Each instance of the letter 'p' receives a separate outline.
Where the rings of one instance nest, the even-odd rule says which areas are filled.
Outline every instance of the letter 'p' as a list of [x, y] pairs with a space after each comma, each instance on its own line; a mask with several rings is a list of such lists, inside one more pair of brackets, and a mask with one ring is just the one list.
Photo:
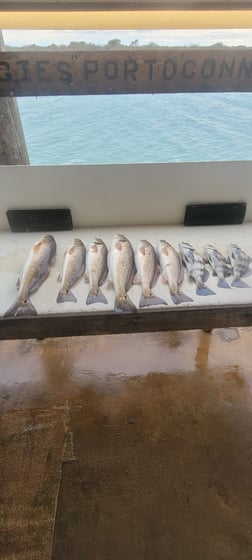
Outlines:
[[89, 79], [89, 76], [95, 74], [98, 70], [98, 62], [95, 60], [86, 60], [84, 63], [84, 79], [87, 80]]

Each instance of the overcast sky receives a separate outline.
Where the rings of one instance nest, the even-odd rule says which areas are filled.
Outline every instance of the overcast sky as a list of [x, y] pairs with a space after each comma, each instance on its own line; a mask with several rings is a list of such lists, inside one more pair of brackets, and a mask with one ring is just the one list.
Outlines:
[[122, 43], [127, 45], [137, 39], [140, 44], [146, 44], [152, 41], [160, 45], [177, 46], [184, 45], [188, 46], [197, 44], [201, 46], [207, 46], [219, 42], [229, 46], [235, 46], [239, 45], [252, 46], [252, 29], [226, 30], [221, 30], [216, 30], [111, 30], [101, 30], [97, 31], [75, 30], [4, 30], [3, 33], [5, 44], [11, 46], [23, 46], [31, 44], [43, 45], [45, 46], [53, 43], [58, 45], [63, 44], [68, 44], [72, 41], [81, 41], [90, 42], [101, 45], [105, 44], [111, 39], [115, 38], [120, 39]]

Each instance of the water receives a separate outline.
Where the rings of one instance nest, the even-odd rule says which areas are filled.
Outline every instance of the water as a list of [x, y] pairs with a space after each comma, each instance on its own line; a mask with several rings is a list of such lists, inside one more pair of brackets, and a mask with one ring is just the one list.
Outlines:
[[91, 96], [20, 98], [18, 102], [28, 148], [31, 164], [96, 164], [127, 163], [236, 160], [252, 160], [252, 93], [193, 94], [182, 94]]

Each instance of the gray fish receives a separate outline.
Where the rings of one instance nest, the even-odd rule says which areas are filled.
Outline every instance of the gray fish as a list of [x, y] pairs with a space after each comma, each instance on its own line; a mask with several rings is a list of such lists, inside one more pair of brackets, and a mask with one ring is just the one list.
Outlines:
[[85, 281], [90, 282], [90, 288], [89, 293], [86, 300], [87, 305], [100, 302], [101, 303], [107, 304], [108, 302], [100, 288], [100, 287], [105, 281], [108, 273], [107, 260], [107, 248], [104, 242], [100, 238], [95, 238], [90, 244], [88, 249], [86, 266]]
[[228, 253], [231, 264], [233, 268], [234, 279], [230, 285], [234, 287], [245, 288], [249, 288], [250, 286], [241, 280], [241, 276], [247, 275], [250, 271], [249, 266], [252, 260], [248, 255], [235, 244], [228, 244]]
[[182, 260], [187, 269], [189, 277], [193, 279], [196, 284], [196, 294], [201, 296], [214, 295], [213, 291], [205, 285], [205, 281], [209, 278], [209, 274], [205, 267], [202, 256], [194, 249], [190, 243], [182, 242], [179, 245], [180, 255], [181, 253]]
[[210, 245], [205, 245], [203, 249], [206, 259], [211, 266], [213, 271], [213, 275], [215, 275], [218, 277], [218, 281], [217, 286], [223, 288], [230, 288], [229, 284], [225, 281], [225, 277], [230, 276], [232, 272], [231, 268], [226, 259], [214, 246]]
[[115, 291], [115, 302], [114, 309], [116, 313], [135, 312], [138, 310], [128, 296], [127, 293], [131, 286], [136, 272], [133, 249], [128, 239], [123, 235], [116, 235], [113, 240], [109, 255], [108, 263], [109, 267], [109, 272], [113, 282]]
[[146, 240], [141, 240], [137, 245], [135, 253], [135, 260], [137, 271], [137, 275], [140, 281], [142, 288], [142, 294], [140, 299], [139, 306], [140, 307], [155, 305], [167, 305], [167, 302], [160, 298], [154, 295], [151, 289], [157, 279], [159, 272], [159, 266], [158, 266], [156, 253], [154, 247]]
[[188, 296], [181, 291], [180, 287], [183, 281], [184, 277], [184, 273], [180, 256], [174, 248], [165, 240], [160, 240], [158, 246], [158, 251], [160, 264], [162, 270], [163, 280], [168, 282], [170, 293], [173, 303], [177, 305], [183, 302], [192, 302], [193, 300]]
[[73, 243], [70, 245], [65, 254], [62, 275], [60, 274], [58, 277], [58, 281], [62, 281], [62, 285], [57, 297], [57, 303], [69, 302], [77, 302], [77, 300], [71, 289], [81, 277], [84, 273], [85, 269], [85, 256], [86, 252], [85, 247], [83, 243], [80, 239], [74, 239]]
[[56, 243], [54, 237], [51, 235], [46, 235], [35, 243], [30, 251], [26, 260], [21, 278], [18, 278], [17, 287], [19, 290], [19, 295], [16, 301], [5, 313], [4, 317], [23, 315], [21, 316], [37, 315], [37, 311], [30, 300], [30, 295], [39, 289], [42, 284], [48, 277], [56, 255]]

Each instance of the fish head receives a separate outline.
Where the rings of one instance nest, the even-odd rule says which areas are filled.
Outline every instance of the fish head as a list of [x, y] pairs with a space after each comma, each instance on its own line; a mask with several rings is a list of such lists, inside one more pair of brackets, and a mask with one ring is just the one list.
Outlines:
[[117, 241], [124, 242], [128, 242], [128, 239], [122, 234], [116, 234], [115, 236], [115, 240]]
[[97, 237], [95, 237], [92, 242], [93, 243], [97, 245], [104, 245], [104, 243], [102, 239]]
[[53, 236], [49, 234], [45, 234], [41, 240], [41, 242], [46, 243], [52, 244], [56, 244], [55, 240]]
[[82, 241], [80, 239], [76, 238], [75, 237], [73, 244], [75, 247], [84, 247], [84, 245]]

